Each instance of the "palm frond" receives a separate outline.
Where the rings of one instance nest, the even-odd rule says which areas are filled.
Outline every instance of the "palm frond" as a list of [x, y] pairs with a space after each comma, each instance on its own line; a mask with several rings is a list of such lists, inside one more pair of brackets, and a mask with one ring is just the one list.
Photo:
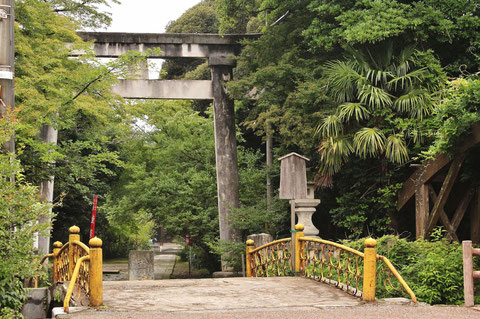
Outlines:
[[376, 109], [381, 108], [392, 105], [393, 96], [383, 89], [375, 86], [369, 83], [363, 82], [361, 86], [359, 87], [358, 92], [358, 96], [362, 104], [368, 105], [370, 109]]
[[388, 84], [390, 78], [393, 78], [393, 74], [390, 71], [378, 70], [371, 69], [367, 71], [366, 78], [372, 83], [376, 86], [379, 86]]
[[422, 69], [415, 70], [411, 72], [401, 75], [399, 75], [392, 79], [388, 82], [389, 87], [396, 89], [394, 90], [400, 89], [402, 90], [407, 89], [411, 87], [416, 83], [420, 82], [422, 80], [426, 73], [426, 68], [420, 68]]
[[353, 100], [355, 96], [356, 84], [361, 77], [362, 77], [356, 69], [353, 62], [349, 61], [345, 62], [336, 60], [327, 62], [324, 66], [324, 75], [327, 80], [327, 88], [333, 97], [337, 102], [342, 103], [348, 101]]
[[431, 100], [430, 95], [425, 89], [413, 89], [408, 92], [398, 97], [394, 103], [393, 107], [397, 110], [401, 112], [409, 113], [411, 118], [416, 118], [421, 120], [427, 115], [431, 113], [433, 109], [433, 105]]
[[353, 149], [352, 145], [346, 137], [340, 136], [338, 137], [329, 137], [323, 140], [318, 149], [320, 156], [320, 173], [325, 174], [332, 175], [338, 172], [343, 164], [347, 161], [349, 156], [353, 153]]
[[323, 138], [328, 137], [336, 137], [342, 132], [343, 128], [340, 117], [336, 115], [331, 115], [324, 118], [322, 123], [316, 128], [315, 134], [321, 134], [319, 135]]
[[369, 110], [360, 103], [345, 103], [339, 106], [339, 117], [343, 122], [347, 122], [354, 116], [356, 121], [360, 121], [368, 119], [370, 114]]
[[385, 148], [385, 136], [381, 130], [375, 127], [371, 128], [365, 127], [358, 131], [354, 136], [353, 142], [355, 149], [357, 155], [363, 158], [370, 157], [374, 157], [384, 152]]
[[388, 136], [387, 140], [386, 151], [386, 158], [390, 161], [397, 164], [403, 164], [407, 162], [409, 158], [406, 143], [404, 138], [402, 134], [395, 134]]

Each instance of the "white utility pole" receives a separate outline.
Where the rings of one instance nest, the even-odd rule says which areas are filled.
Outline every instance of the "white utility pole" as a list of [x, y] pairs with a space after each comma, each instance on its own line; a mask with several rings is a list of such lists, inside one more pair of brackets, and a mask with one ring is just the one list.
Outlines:
[[[0, 106], [1, 114], [2, 116], [8, 107], [14, 108], [14, 62], [14, 0], [0, 0], [0, 87], [1, 85]], [[5, 146], [6, 150], [13, 153], [14, 151], [14, 141], [12, 137], [12, 141]]]

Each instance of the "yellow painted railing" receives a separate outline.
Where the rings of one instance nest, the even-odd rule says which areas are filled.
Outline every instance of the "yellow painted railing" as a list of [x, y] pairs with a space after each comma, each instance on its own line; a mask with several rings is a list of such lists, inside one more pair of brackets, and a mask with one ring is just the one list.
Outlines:
[[60, 241], [54, 243], [53, 253], [44, 256], [39, 264], [42, 264], [48, 258], [53, 258], [53, 282], [70, 282], [67, 291], [64, 301], [64, 308], [65, 312], [69, 313], [69, 305], [72, 297], [75, 293], [78, 299], [82, 296], [88, 297], [89, 301], [89, 305], [94, 307], [101, 306], [103, 302], [103, 291], [102, 270], [103, 266], [102, 255], [102, 240], [96, 237], [89, 241], [90, 248], [80, 241], [80, 229], [76, 226], [69, 227], [69, 242], [63, 245]]
[[251, 240], [247, 241], [247, 254], [250, 258], [248, 259], [246, 268], [249, 273], [256, 277], [261, 277], [284, 276], [289, 274], [292, 272], [291, 265], [290, 238], [285, 238], [287, 239], [278, 240], [259, 247], [255, 249], [253, 247], [254, 242]]
[[[408, 294], [413, 302], [417, 302], [416, 296], [391, 263], [387, 258], [376, 254], [376, 241], [370, 238], [365, 241], [365, 251], [361, 252], [341, 244], [321, 239], [304, 237], [304, 226], [300, 224], [295, 226], [295, 253], [294, 270], [291, 269], [291, 242], [290, 238], [275, 241], [254, 249], [254, 244], [252, 240], [247, 241], [246, 258], [246, 272], [248, 277], [258, 277], [299, 275], [333, 285], [351, 294], [362, 297], [364, 301], [375, 301], [376, 279], [383, 279], [382, 283], [387, 291], [402, 289]], [[378, 265], [376, 260], [381, 261]]]

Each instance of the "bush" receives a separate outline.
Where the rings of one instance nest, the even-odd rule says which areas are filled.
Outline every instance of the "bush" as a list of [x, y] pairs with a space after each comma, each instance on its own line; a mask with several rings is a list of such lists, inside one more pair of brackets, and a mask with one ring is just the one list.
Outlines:
[[[0, 310], [0, 318], [14, 318], [21, 317], [20, 312], [25, 295], [22, 280], [38, 275], [38, 257], [33, 252], [33, 240], [36, 232], [48, 235], [49, 223], [36, 223], [41, 218], [50, 216], [49, 205], [39, 201], [37, 188], [24, 182], [18, 160], [11, 160], [10, 155], [0, 152]], [[16, 121], [14, 112], [7, 112], [0, 120], [0, 145], [4, 145], [13, 134]], [[10, 179], [15, 176], [14, 182]]]
[[[383, 236], [377, 240], [377, 253], [386, 257], [391, 261], [416, 295], [419, 301], [425, 302], [431, 304], [463, 304], [464, 300], [463, 287], [463, 268], [462, 249], [460, 244], [456, 242], [450, 243], [447, 239], [437, 237], [430, 241], [420, 239], [413, 242], [410, 242], [405, 239], [394, 236]], [[377, 280], [377, 298], [391, 297], [388, 291], [384, 288], [382, 280]], [[351, 247], [363, 251], [364, 248], [363, 239], [345, 243]], [[477, 299], [480, 291], [476, 291]], [[478, 260], [476, 268], [480, 267]]]

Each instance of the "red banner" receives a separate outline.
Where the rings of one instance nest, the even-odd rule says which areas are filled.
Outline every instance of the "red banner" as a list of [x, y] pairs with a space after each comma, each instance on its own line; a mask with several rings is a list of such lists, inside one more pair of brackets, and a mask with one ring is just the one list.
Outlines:
[[97, 212], [97, 203], [98, 197], [94, 195], [94, 199], [92, 213], [90, 231], [90, 239], [92, 239], [95, 235], [96, 214]]

